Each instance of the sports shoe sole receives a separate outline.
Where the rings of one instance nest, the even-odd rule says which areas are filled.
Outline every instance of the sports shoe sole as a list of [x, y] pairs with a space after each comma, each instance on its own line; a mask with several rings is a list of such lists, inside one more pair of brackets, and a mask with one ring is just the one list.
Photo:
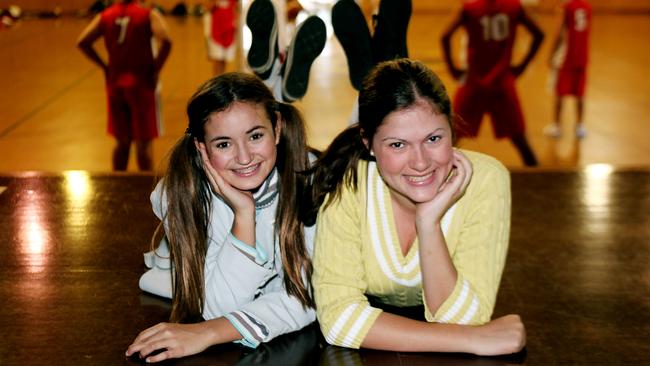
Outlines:
[[282, 85], [282, 93], [284, 101], [291, 102], [300, 99], [304, 96], [307, 90], [311, 65], [316, 58], [322, 51], [325, 45], [326, 39], [326, 27], [323, 21], [317, 16], [310, 16], [297, 27], [295, 34], [288, 49], [286, 61], [284, 65]]
[[332, 24], [334, 32], [342, 47], [346, 55], [349, 72], [350, 81], [356, 90], [360, 90], [363, 79], [373, 66], [373, 59], [370, 33], [363, 14], [361, 10], [354, 0], [340, 0], [332, 7]]
[[407, 32], [412, 10], [412, 5], [411, 0], [381, 0], [379, 7], [379, 11], [376, 18], [376, 24], [371, 44], [375, 63], [400, 58], [408, 57], [407, 40]]
[[273, 66], [274, 61], [278, 52], [278, 44], [277, 46], [278, 32], [275, 7], [270, 0], [255, 0], [250, 6], [246, 18], [246, 23], [252, 34], [252, 42], [247, 57], [248, 64], [254, 73], [265, 79], [269, 76]]

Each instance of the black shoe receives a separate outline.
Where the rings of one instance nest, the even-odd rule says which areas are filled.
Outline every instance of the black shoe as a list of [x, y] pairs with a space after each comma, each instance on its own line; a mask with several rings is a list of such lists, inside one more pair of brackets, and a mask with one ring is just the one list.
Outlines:
[[298, 26], [287, 52], [287, 57], [282, 69], [282, 94], [284, 101], [291, 102], [302, 98], [305, 94], [307, 90], [311, 65], [316, 58], [322, 51], [325, 45], [326, 39], [326, 27], [323, 21], [319, 17], [312, 15]]
[[361, 10], [354, 0], [340, 0], [332, 7], [332, 25], [336, 36], [346, 54], [350, 80], [353, 86], [356, 90], [360, 90], [362, 81], [373, 65], [373, 61], [370, 32], [366, 23], [365, 19]]
[[278, 28], [276, 18], [276, 12], [271, 0], [254, 0], [250, 6], [246, 18], [246, 23], [252, 34], [252, 41], [250, 49], [247, 56], [248, 63], [253, 72], [263, 79], [267, 79], [271, 73], [275, 59], [278, 53]]
[[398, 58], [404, 58], [408, 57], [407, 42], [407, 32], [412, 10], [412, 5], [411, 0], [381, 0], [378, 13], [374, 19], [375, 23], [374, 32], [372, 39], [372, 50], [374, 62], [377, 63]]

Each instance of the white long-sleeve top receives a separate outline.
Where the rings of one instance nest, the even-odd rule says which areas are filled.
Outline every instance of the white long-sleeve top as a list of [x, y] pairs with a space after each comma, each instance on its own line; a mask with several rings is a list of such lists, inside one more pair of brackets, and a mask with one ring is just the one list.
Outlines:
[[[207, 320], [222, 317], [227, 318], [243, 337], [238, 342], [250, 347], [256, 347], [262, 342], [266, 342], [279, 335], [298, 330], [315, 321], [315, 309], [305, 309], [297, 299], [286, 292], [283, 283], [283, 270], [278, 239], [274, 229], [275, 217], [278, 201], [278, 195], [269, 195], [255, 200], [263, 205], [256, 205], [256, 245], [255, 249], [239, 240], [230, 233], [235, 215], [228, 205], [213, 193], [208, 231], [208, 248], [205, 263], [205, 299], [203, 313], [203, 318]], [[163, 221], [168, 205], [161, 180], [150, 196], [154, 213]], [[313, 252], [314, 227], [305, 227], [305, 241], [310, 257]], [[167, 283], [171, 286], [171, 269]]]

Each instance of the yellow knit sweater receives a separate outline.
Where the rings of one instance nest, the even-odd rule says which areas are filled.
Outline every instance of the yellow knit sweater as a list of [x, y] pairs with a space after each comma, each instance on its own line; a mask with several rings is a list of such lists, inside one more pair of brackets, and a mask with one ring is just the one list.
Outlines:
[[[414, 306], [423, 304], [423, 299], [417, 237], [406, 257], [401, 251], [394, 221], [389, 190], [379, 175], [375, 163], [362, 161], [357, 167], [358, 189], [344, 187], [341, 197], [319, 213], [316, 230], [313, 281], [318, 319], [326, 339], [331, 344], [358, 349], [365, 336], [382, 310], [369, 305], [366, 295], [373, 296], [383, 303], [395, 306]], [[473, 176], [465, 194], [444, 215], [441, 224], [451, 258], [458, 274], [458, 280], [452, 293], [439, 308], [432, 311], [424, 304], [426, 320], [432, 322], [467, 324], [481, 324], [490, 320], [507, 252], [510, 224], [510, 184], [509, 173], [501, 163], [489, 156], [474, 152], [463, 151], [473, 164]]]

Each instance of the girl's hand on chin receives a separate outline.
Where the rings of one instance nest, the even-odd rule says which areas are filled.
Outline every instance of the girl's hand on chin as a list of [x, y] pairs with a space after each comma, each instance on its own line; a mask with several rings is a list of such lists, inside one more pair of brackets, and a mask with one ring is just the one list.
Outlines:
[[254, 212], [255, 207], [252, 193], [247, 191], [243, 191], [236, 188], [227, 183], [223, 178], [211, 165], [206, 150], [205, 144], [201, 143], [198, 143], [198, 149], [203, 161], [203, 168], [207, 176], [211, 186], [214, 192], [223, 198], [226, 203], [236, 212], [246, 211], [250, 211]]
[[439, 223], [445, 212], [462, 196], [470, 181], [473, 172], [471, 163], [463, 153], [455, 149], [453, 149], [452, 166], [448, 176], [439, 188], [437, 193], [431, 201], [416, 204], [416, 226], [419, 232], [422, 230], [433, 229], [436, 224]]

